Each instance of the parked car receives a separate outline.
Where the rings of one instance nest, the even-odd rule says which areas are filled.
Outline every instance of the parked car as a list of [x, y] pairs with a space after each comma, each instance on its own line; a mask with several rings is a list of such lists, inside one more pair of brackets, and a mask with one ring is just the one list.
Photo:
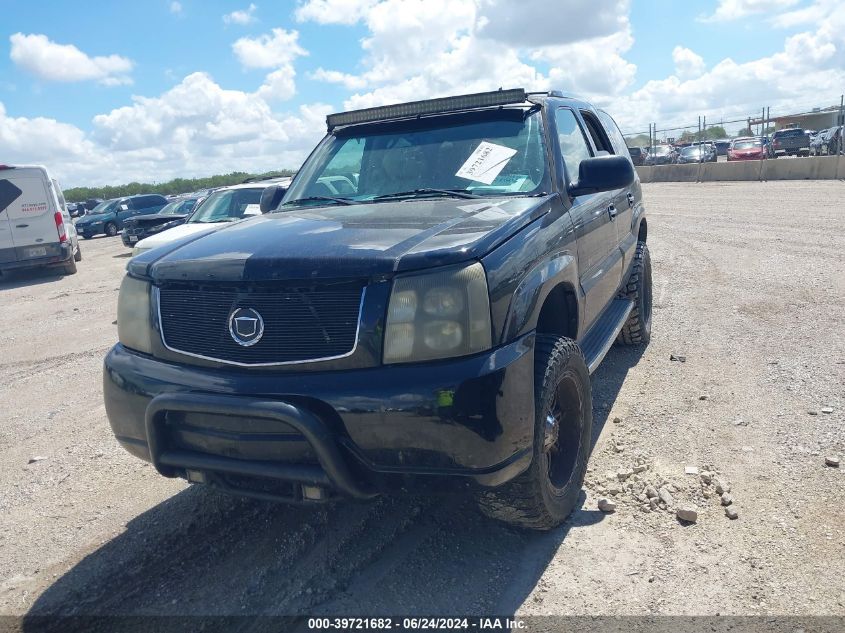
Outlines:
[[835, 156], [842, 152], [842, 145], [841, 141], [843, 133], [843, 125], [826, 130], [825, 143], [826, 141], [825, 151], [826, 155], [830, 155]]
[[104, 234], [108, 236], [115, 236], [123, 227], [123, 223], [126, 219], [140, 215], [156, 213], [162, 209], [167, 203], [166, 197], [158, 194], [143, 194], [113, 199], [103, 202], [83, 218], [77, 220], [76, 225], [77, 232], [85, 239], [89, 239], [98, 234]]
[[83, 203], [66, 202], [66, 207], [68, 211], [71, 218], [75, 218], [80, 217], [84, 215], [86, 211]]
[[810, 156], [820, 156], [825, 154], [827, 150], [827, 145], [826, 138], [828, 130], [826, 129], [818, 132], [818, 133], [810, 137]]
[[797, 128], [790, 128], [786, 129], [778, 130], [772, 135], [772, 147], [775, 158], [782, 156], [809, 156], [810, 152], [810, 140], [808, 135], [803, 129]]
[[740, 137], [732, 141], [727, 157], [727, 161], [752, 160], [760, 160], [768, 158], [767, 149], [762, 138], [758, 137]]
[[647, 148], [647, 155], [645, 159], [645, 165], [657, 165], [672, 164], [677, 162], [677, 152], [671, 145], [657, 145], [656, 146]]
[[121, 234], [123, 244], [128, 247], [134, 247], [136, 243], [150, 236], [184, 223], [200, 200], [197, 196], [171, 199], [158, 213], [137, 216], [124, 220], [124, 227]]
[[647, 153], [643, 148], [639, 147], [629, 147], [628, 149], [632, 160], [635, 166], [644, 166]]
[[732, 141], [729, 139], [721, 139], [719, 140], [713, 141], [718, 156], [726, 156], [729, 149]]
[[[642, 190], [622, 134], [609, 115], [586, 102], [554, 93], [528, 93], [520, 88], [329, 115], [326, 137], [308, 157], [279, 206], [268, 213], [170, 243], [130, 259], [118, 298], [118, 343], [106, 356], [103, 376], [105, 409], [119, 444], [167, 477], [181, 477], [235, 493], [285, 501], [323, 501], [335, 496], [369, 499], [377, 495], [449, 491], [475, 494], [484, 513], [523, 527], [548, 530], [562, 523], [578, 502], [592, 446], [591, 376], [612, 344], [646, 345], [651, 333], [652, 277]], [[339, 175], [358, 185], [347, 195], [325, 195], [325, 179]], [[267, 209], [278, 187], [270, 186], [262, 196]], [[212, 196], [197, 211], [212, 210]], [[226, 204], [219, 218], [231, 219]]]
[[195, 234], [220, 228], [223, 224], [262, 213], [261, 208], [262, 193], [271, 185], [277, 186], [275, 193], [276, 199], [270, 202], [278, 203], [290, 182], [291, 178], [277, 178], [220, 188], [203, 200], [185, 222], [147, 237], [134, 245], [133, 256], [143, 252]]
[[105, 200], [98, 198], [91, 198], [82, 203], [87, 211], [91, 211]]
[[683, 164], [692, 163], [713, 162], [717, 162], [717, 153], [714, 145], [710, 143], [697, 143], [685, 147], [681, 150], [678, 156], [677, 162]]
[[66, 275], [77, 273], [77, 264], [82, 256], [75, 229], [59, 184], [43, 166], [20, 166], [0, 165], [0, 273], [23, 268], [60, 267]]

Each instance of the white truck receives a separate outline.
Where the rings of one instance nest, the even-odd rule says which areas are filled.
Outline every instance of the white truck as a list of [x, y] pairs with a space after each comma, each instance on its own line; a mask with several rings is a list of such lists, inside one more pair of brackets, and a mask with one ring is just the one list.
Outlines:
[[75, 228], [69, 213], [59, 184], [43, 166], [18, 166], [0, 165], [0, 273], [16, 269], [46, 267], [62, 268], [65, 274], [77, 273], [77, 262], [82, 259]]

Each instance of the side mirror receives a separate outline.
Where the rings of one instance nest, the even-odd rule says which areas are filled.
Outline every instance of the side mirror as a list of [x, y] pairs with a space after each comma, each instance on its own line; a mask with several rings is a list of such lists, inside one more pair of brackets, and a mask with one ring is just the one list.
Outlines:
[[630, 186], [635, 181], [635, 171], [630, 161], [626, 157], [610, 155], [590, 158], [584, 160], [580, 163], [578, 180], [570, 185], [568, 193], [572, 196], [576, 196], [620, 189]]
[[286, 192], [286, 188], [278, 185], [270, 185], [263, 190], [260, 200], [260, 210], [262, 214], [266, 214], [276, 208], [280, 203], [282, 198]]

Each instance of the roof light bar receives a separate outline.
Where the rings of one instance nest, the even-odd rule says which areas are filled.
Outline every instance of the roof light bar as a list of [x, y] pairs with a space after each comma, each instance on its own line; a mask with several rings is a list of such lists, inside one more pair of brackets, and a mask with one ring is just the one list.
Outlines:
[[405, 118], [479, 108], [521, 103], [526, 101], [526, 93], [524, 89], [509, 89], [419, 101], [364, 109], [327, 115], [327, 126], [329, 131], [339, 126], [384, 120]]

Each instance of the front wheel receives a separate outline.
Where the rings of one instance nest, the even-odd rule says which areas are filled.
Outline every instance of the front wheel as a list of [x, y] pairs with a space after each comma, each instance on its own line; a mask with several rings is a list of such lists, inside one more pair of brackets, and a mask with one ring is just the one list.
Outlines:
[[113, 223], [109, 222], [105, 227], [105, 232], [107, 236], [112, 237], [116, 235], [118, 231], [117, 226]]
[[484, 513], [493, 518], [521, 527], [539, 530], [549, 530], [561, 524], [577, 504], [583, 482], [591, 447], [592, 407], [590, 378], [584, 357], [578, 345], [569, 338], [550, 335], [537, 335], [535, 343], [535, 414], [532, 462], [528, 470], [501, 487], [485, 491], [479, 497], [479, 506]]
[[627, 283], [622, 292], [622, 297], [633, 300], [634, 306], [626, 322], [617, 337], [617, 343], [623, 345], [637, 345], [646, 344], [650, 341], [652, 314], [652, 270], [649, 250], [645, 242], [638, 241], [631, 272]]

